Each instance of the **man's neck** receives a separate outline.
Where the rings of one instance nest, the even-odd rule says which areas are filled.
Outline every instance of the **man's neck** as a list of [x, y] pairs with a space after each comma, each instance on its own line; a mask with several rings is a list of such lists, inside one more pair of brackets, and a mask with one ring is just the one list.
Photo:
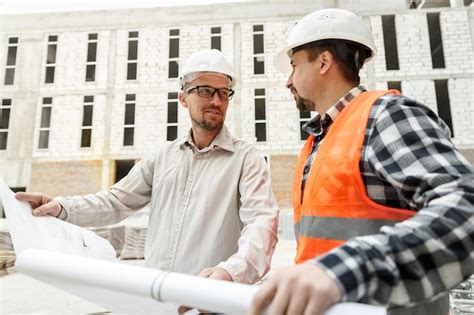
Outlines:
[[324, 96], [324, 100], [322, 104], [323, 106], [323, 111], [319, 114], [323, 115], [325, 113], [333, 106], [352, 89], [357, 86], [356, 84], [346, 81], [339, 80], [338, 82], [328, 83], [328, 87]]
[[193, 141], [196, 147], [201, 150], [202, 149], [208, 147], [217, 136], [221, 130], [222, 126], [221, 129], [211, 130], [206, 130], [202, 128], [194, 126], [192, 128], [192, 135]]

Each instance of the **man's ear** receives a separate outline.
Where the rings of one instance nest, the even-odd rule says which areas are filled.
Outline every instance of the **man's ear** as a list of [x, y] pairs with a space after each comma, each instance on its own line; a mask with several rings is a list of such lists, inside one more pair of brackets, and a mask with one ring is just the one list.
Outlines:
[[324, 51], [319, 54], [320, 66], [320, 74], [326, 74], [329, 70], [330, 68], [334, 66], [334, 58], [331, 52], [327, 50]]
[[186, 93], [182, 92], [180, 92], [178, 96], [180, 103], [183, 107], [187, 108], [188, 106], [186, 102]]

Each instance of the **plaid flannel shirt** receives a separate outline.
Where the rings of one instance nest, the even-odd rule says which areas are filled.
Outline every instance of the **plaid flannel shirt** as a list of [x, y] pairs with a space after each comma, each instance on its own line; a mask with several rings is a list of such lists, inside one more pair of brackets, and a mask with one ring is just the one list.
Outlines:
[[[376, 101], [370, 113], [361, 155], [360, 169], [368, 196], [374, 201], [387, 206], [417, 210], [414, 217], [390, 227], [383, 226], [378, 234], [353, 238], [343, 245], [310, 262], [325, 269], [343, 291], [343, 301], [355, 301], [388, 306], [412, 306], [424, 301], [434, 300], [451, 288], [474, 273], [474, 169], [456, 150], [450, 139], [450, 133], [445, 123], [426, 106], [405, 96], [386, 95]], [[332, 122], [351, 100], [366, 88], [359, 86], [352, 89], [322, 116], [318, 115], [302, 127], [313, 135], [324, 135]], [[319, 141], [315, 141], [313, 151], [307, 163], [311, 164], [324, 137], [319, 137]]]

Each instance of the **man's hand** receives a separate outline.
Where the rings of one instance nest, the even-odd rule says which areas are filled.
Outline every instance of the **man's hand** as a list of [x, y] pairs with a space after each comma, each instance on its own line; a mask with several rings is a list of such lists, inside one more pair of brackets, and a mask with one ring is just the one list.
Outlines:
[[200, 272], [198, 276], [217, 280], [232, 281], [233, 281], [231, 276], [227, 271], [222, 268], [218, 267], [214, 267], [212, 268], [206, 268]]
[[323, 269], [311, 264], [302, 264], [297, 266], [281, 269], [269, 280], [263, 284], [261, 288], [254, 297], [251, 308], [250, 314], [254, 315], [261, 314], [269, 304], [267, 314], [275, 315], [286, 314], [321, 314], [331, 306], [341, 300], [341, 294], [340, 290], [334, 281], [327, 274]]
[[[206, 268], [199, 273], [198, 276], [217, 280], [229, 281], [233, 281], [231, 276], [227, 271], [222, 268], [218, 267], [214, 267], [212, 268]], [[178, 314], [182, 314], [192, 309], [191, 307], [184, 306], [180, 306], [178, 309]], [[199, 311], [202, 313], [207, 313], [204, 311]]]
[[57, 201], [53, 199], [49, 196], [41, 193], [31, 193], [17, 192], [15, 195], [16, 199], [22, 201], [26, 201], [30, 204], [33, 209], [32, 214], [35, 216], [43, 216], [48, 215], [56, 217], [60, 214], [61, 210], [61, 205]]

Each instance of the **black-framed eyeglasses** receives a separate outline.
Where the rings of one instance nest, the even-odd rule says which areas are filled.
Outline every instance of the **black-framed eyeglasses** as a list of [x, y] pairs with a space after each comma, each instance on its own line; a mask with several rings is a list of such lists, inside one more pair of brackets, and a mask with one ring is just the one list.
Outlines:
[[211, 98], [217, 93], [220, 99], [223, 100], [231, 100], [235, 92], [231, 89], [225, 88], [218, 89], [208, 86], [195, 86], [186, 90], [186, 93], [189, 93], [195, 90], [196, 90], [198, 95], [203, 98]]

